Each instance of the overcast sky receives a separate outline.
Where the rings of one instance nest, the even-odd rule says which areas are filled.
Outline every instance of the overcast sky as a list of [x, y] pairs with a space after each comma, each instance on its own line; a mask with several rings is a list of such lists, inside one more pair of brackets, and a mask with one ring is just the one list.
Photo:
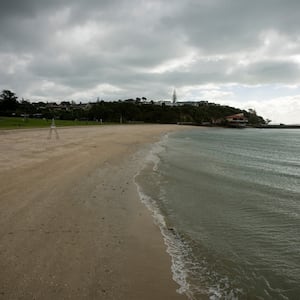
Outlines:
[[85, 102], [99, 99], [110, 100], [143, 97], [156, 100], [171, 99], [173, 89], [177, 88], [178, 100], [198, 101], [203, 100], [245, 108], [255, 108], [260, 115], [275, 122], [292, 123], [300, 123], [300, 0], [294, 0], [126, 0], [0, 0], [0, 89], [11, 89], [20, 97], [36, 100], [51, 101], [72, 100]]

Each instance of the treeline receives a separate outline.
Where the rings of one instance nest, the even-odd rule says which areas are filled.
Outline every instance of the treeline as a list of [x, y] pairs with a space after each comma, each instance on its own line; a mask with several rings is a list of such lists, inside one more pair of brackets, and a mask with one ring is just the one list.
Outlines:
[[175, 123], [182, 122], [202, 124], [214, 123], [217, 120], [223, 119], [227, 116], [242, 112], [248, 119], [250, 125], [254, 125], [265, 124], [264, 118], [256, 115], [255, 111], [251, 110], [247, 111], [236, 108], [209, 103], [204, 101], [192, 104], [186, 104], [182, 103], [175, 105], [168, 105], [165, 103], [158, 104], [152, 101], [147, 103], [145, 98], [140, 98], [114, 101], [112, 102], [99, 101], [92, 103], [77, 104], [73, 102], [64, 101], [59, 104], [53, 103], [35, 102], [33, 103], [27, 100], [19, 100], [15, 93], [4, 89], [0, 95], [0, 115], [5, 116], [21, 116], [50, 119], [53, 118], [65, 120], [96, 120], [106, 122], [120, 122], [120, 120], [124, 123], [136, 122], [155, 123]]

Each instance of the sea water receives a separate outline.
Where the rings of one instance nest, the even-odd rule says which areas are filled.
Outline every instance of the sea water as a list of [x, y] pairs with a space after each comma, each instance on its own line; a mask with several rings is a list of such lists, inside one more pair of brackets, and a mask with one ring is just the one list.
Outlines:
[[143, 169], [135, 178], [142, 200], [152, 212], [166, 242], [167, 250], [172, 258], [173, 277], [180, 285], [179, 292], [184, 293], [191, 299], [300, 299], [300, 130], [195, 128], [166, 136], [154, 146]]

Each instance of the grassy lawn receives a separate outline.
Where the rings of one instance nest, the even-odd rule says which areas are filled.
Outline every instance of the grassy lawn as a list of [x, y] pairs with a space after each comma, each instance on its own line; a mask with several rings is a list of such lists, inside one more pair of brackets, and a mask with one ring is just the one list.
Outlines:
[[[29, 118], [24, 120], [23, 118], [13, 117], [0, 117], [0, 129], [16, 129], [37, 128], [50, 127], [52, 120], [50, 119], [47, 120], [43, 119], [35, 119]], [[90, 121], [79, 121], [59, 120], [55, 120], [55, 123], [57, 127], [66, 126], [79, 126], [96, 125], [100, 125], [100, 122]]]

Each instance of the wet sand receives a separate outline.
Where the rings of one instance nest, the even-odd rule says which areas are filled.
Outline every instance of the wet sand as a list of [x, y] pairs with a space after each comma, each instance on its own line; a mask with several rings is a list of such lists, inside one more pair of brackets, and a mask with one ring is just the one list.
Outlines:
[[0, 295], [0, 299], [146, 299], [187, 299], [182, 295], [176, 294], [177, 285], [172, 279], [170, 258], [166, 252], [162, 237], [149, 212], [139, 200], [133, 177], [140, 165], [140, 158], [135, 153], [145, 145], [156, 141], [164, 133], [181, 129], [174, 125], [131, 125], [129, 126], [109, 126], [70, 128], [58, 128], [59, 140], [54, 135], [48, 140], [49, 129], [0, 131]]

